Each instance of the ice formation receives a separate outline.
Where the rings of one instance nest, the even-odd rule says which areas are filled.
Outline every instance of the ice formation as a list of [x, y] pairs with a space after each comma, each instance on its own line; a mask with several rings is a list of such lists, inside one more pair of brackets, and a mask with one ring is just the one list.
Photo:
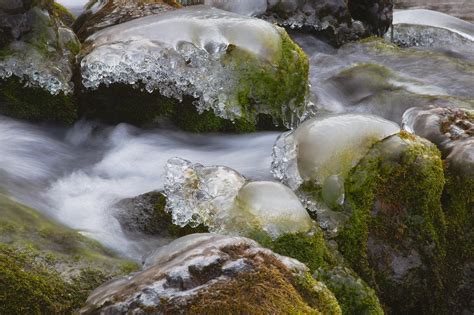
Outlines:
[[243, 15], [253, 16], [257, 16], [265, 13], [267, 9], [267, 0], [237, 0], [239, 1], [231, 0], [224, 1], [222, 0], [202, 0], [203, 4], [211, 6], [227, 11], [237, 13]]
[[255, 241], [241, 237], [234, 237], [212, 234], [192, 234], [176, 240], [168, 245], [158, 249], [145, 259], [144, 270], [127, 277], [109, 282], [98, 288], [90, 295], [85, 306], [80, 314], [111, 313], [141, 313], [145, 310], [154, 313], [162, 313], [166, 306], [166, 302], [181, 306], [184, 310], [187, 303], [193, 303], [192, 299], [200, 293], [207, 292], [216, 292], [212, 286], [221, 283], [230, 283], [243, 274], [250, 272], [259, 272], [262, 266], [269, 268], [275, 268], [296, 276], [308, 271], [306, 266], [294, 259], [278, 255], [267, 249], [260, 247]]
[[474, 25], [468, 22], [443, 13], [430, 10], [420, 9], [408, 10], [396, 11], [393, 16], [393, 25], [402, 24], [421, 25], [445, 29], [452, 31], [474, 42]]
[[72, 60], [76, 52], [72, 48], [81, 46], [78, 40], [71, 30], [65, 27], [47, 11], [35, 6], [23, 14], [1, 16], [0, 27], [7, 27], [17, 38], [5, 47], [0, 48], [0, 79], [6, 80], [14, 75], [24, 81], [25, 86], [40, 87], [55, 95], [61, 92], [71, 93], [73, 89], [72, 79]]
[[[291, 115], [303, 104], [295, 104], [294, 100], [289, 99], [277, 104], [263, 104], [257, 95], [248, 95], [255, 101], [253, 113], [245, 112], [241, 104], [242, 85], [252, 81], [252, 76], [279, 71], [279, 63], [283, 57], [283, 42], [290, 40], [284, 30], [265, 21], [235, 14], [206, 6], [197, 5], [166, 13], [148, 16], [110, 27], [90, 36], [87, 41], [87, 53], [81, 61], [82, 80], [85, 88], [96, 89], [102, 84], [123, 83], [133, 85], [143, 84], [148, 92], [159, 91], [162, 95], [180, 100], [186, 95], [194, 97], [198, 111], [213, 110], [215, 114], [226, 119], [232, 119], [264, 113], [287, 117], [284, 113]], [[253, 91], [258, 94], [269, 92], [263, 91]], [[288, 76], [300, 74], [288, 72]], [[302, 83], [306, 80], [304, 76]]]
[[403, 128], [408, 131], [426, 138], [437, 145], [451, 168], [455, 169], [465, 176], [474, 176], [474, 110], [458, 108], [439, 108], [431, 106], [426, 108], [412, 108], [406, 111], [403, 117]]
[[[386, 137], [397, 133], [400, 129], [397, 124], [375, 116], [358, 114], [344, 114], [340, 115], [331, 115], [313, 118], [305, 122], [295, 130], [282, 134], [277, 140], [273, 150], [272, 172], [275, 177], [297, 192], [303, 184], [308, 184], [313, 187], [321, 187], [323, 201], [330, 206], [339, 205], [344, 201], [344, 180], [348, 173], [367, 152], [373, 144]], [[317, 205], [309, 207], [316, 211]]]
[[257, 231], [264, 231], [273, 238], [286, 233], [310, 231], [312, 225], [312, 221], [296, 195], [288, 188], [280, 183], [263, 181], [249, 182], [234, 170], [223, 166], [211, 166], [207, 167], [178, 158], [169, 159], [166, 167], [165, 194], [167, 198], [167, 210], [172, 214], [173, 222], [181, 226], [188, 225], [206, 224], [212, 232], [234, 235], [243, 235]]

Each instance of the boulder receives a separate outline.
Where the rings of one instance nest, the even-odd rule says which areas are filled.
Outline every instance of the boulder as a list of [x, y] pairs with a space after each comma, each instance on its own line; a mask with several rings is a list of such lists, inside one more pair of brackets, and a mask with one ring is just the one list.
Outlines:
[[[194, 6], [183, 9], [147, 16], [106, 28], [90, 36], [84, 44], [81, 54], [81, 75], [78, 84], [82, 84], [81, 106], [85, 115], [110, 121], [126, 121], [138, 124], [153, 122], [160, 117], [182, 118], [186, 116], [195, 118], [181, 124], [191, 126], [201, 119], [210, 120], [209, 126], [225, 127], [218, 121], [223, 119], [233, 123], [234, 129], [241, 129], [240, 126], [251, 126], [255, 129], [256, 122], [262, 116], [271, 117], [271, 121], [288, 127], [297, 123], [306, 113], [306, 96], [308, 88], [308, 59], [301, 49], [292, 41], [284, 30], [267, 22], [257, 19], [238, 15], [206, 6]], [[202, 115], [187, 115], [189, 108]]]
[[97, 289], [91, 294], [80, 314], [111, 313], [137, 313], [141, 312], [162, 313], [211, 313], [217, 311], [228, 314], [246, 313], [261, 314], [275, 313], [342, 314], [337, 300], [324, 284], [313, 279], [305, 266], [296, 260], [278, 255], [267, 249], [262, 248], [251, 239], [208, 234], [193, 234], [179, 239], [168, 245], [157, 250], [146, 259], [143, 270], [128, 277], [112, 281]]

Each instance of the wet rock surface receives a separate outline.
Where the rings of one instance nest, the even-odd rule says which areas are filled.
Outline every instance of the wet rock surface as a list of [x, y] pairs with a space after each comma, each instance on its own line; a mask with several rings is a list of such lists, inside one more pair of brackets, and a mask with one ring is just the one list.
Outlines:
[[177, 240], [169, 245], [158, 250], [145, 260], [145, 269], [129, 277], [113, 281], [97, 289], [89, 298], [86, 306], [81, 311], [82, 315], [100, 312], [162, 312], [166, 313], [177, 312], [185, 312], [204, 313], [217, 310], [227, 313], [244, 312], [260, 313], [287, 312], [293, 311], [307, 313], [318, 312], [336, 314], [341, 314], [340, 308], [331, 292], [321, 283], [307, 276], [307, 268], [295, 260], [274, 254], [270, 250], [261, 248], [258, 244], [248, 239], [207, 234], [194, 234]]

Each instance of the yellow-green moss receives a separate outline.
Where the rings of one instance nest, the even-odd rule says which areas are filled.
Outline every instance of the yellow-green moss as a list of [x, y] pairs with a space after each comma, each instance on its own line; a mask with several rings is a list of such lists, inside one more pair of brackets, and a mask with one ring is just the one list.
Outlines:
[[0, 80], [0, 113], [11, 117], [33, 121], [46, 121], [64, 123], [70, 124], [77, 119], [77, 109], [75, 100], [72, 95], [67, 95], [61, 92], [57, 95], [53, 95], [48, 91], [38, 87], [27, 87], [18, 77], [11, 77], [3, 81]]
[[74, 231], [56, 223], [34, 210], [14, 202], [4, 195], [0, 195], [0, 314], [70, 314], [82, 306], [90, 292], [101, 284], [114, 276], [138, 269], [136, 264], [118, 257], [95, 241], [88, 239]]
[[[347, 208], [352, 214], [349, 220], [337, 236], [340, 251], [356, 271], [378, 291], [384, 303], [394, 312], [433, 311], [443, 303], [440, 299], [443, 288], [440, 277], [440, 272], [445, 255], [445, 222], [440, 200], [444, 184], [444, 177], [440, 154], [436, 147], [425, 140], [409, 137], [404, 134], [390, 137], [375, 145], [362, 161], [353, 169], [346, 183], [346, 196]], [[368, 255], [368, 243], [369, 235], [372, 240], [377, 240], [396, 251], [408, 253], [412, 249], [419, 253], [423, 265], [428, 267], [409, 270], [410, 277], [401, 282], [395, 281], [376, 266], [383, 262], [371, 261]]]
[[256, 109], [260, 107], [267, 109], [265, 113], [271, 115], [276, 122], [289, 121], [293, 112], [302, 113], [304, 109], [306, 96], [308, 92], [308, 83], [309, 63], [308, 58], [301, 48], [293, 42], [284, 30], [280, 30], [281, 40], [281, 49], [280, 54], [277, 59], [273, 64], [266, 64], [261, 60], [255, 60], [255, 57], [242, 50], [230, 45], [229, 49], [223, 63], [229, 63], [236, 68], [236, 74], [239, 78], [239, 83], [236, 89], [237, 98], [243, 114], [243, 119], [250, 121], [254, 121], [255, 113], [259, 111]]
[[51, 12], [53, 16], [61, 21], [65, 25], [69, 27], [71, 27], [75, 20], [76, 19], [74, 15], [66, 8], [62, 5], [56, 2], [53, 3]]

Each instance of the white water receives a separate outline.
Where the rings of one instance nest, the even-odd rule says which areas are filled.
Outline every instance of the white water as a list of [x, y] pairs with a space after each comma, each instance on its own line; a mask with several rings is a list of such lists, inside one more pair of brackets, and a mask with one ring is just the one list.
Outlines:
[[270, 164], [272, 146], [278, 134], [274, 133], [261, 133], [238, 136], [226, 135], [194, 135], [167, 130], [153, 130], [145, 132], [124, 124], [107, 128], [88, 123], [80, 122], [68, 130], [57, 129], [46, 127], [42, 128], [0, 117], [0, 185], [19, 200], [48, 214], [59, 221], [92, 237], [123, 254], [139, 259], [147, 248], [141, 240], [128, 240], [123, 234], [117, 221], [113, 216], [113, 206], [117, 201], [151, 191], [163, 188], [163, 176], [166, 162], [170, 157], [178, 156], [198, 162], [209, 164], [224, 164], [237, 170], [250, 179], [271, 179]]

